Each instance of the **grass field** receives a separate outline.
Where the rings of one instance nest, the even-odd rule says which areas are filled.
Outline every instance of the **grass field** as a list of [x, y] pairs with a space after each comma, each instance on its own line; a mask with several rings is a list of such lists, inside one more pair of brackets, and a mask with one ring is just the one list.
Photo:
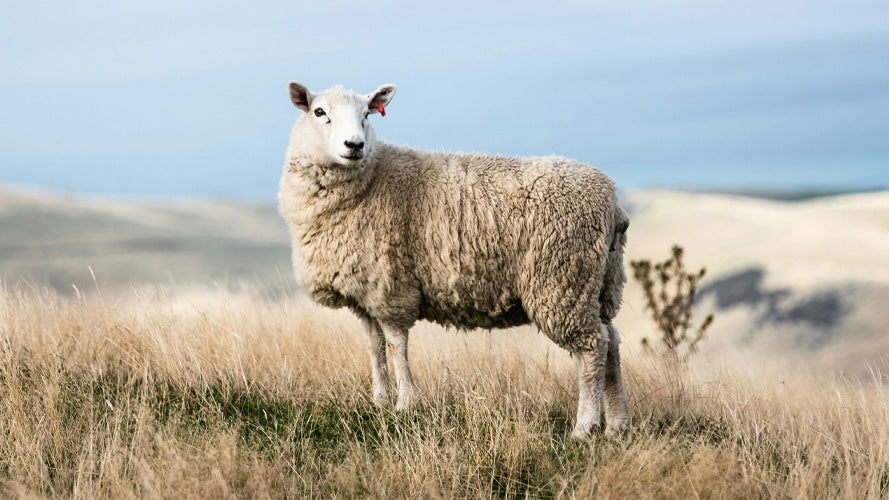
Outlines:
[[[707, 267], [697, 313], [702, 317], [712, 312], [717, 315], [708, 345], [755, 350], [764, 355], [777, 352], [832, 371], [867, 377], [864, 363], [883, 364], [889, 355], [889, 308], [889, 219], [889, 192], [848, 194], [791, 203], [722, 194], [645, 191], [626, 192], [622, 198], [633, 215], [625, 262], [637, 259], [662, 260], [674, 243], [684, 246], [689, 267]], [[107, 297], [130, 296], [132, 287], [158, 285], [179, 290], [194, 286], [238, 290], [245, 281], [262, 297], [273, 296], [282, 289], [298, 291], [290, 260], [290, 239], [284, 222], [273, 203], [253, 204], [194, 199], [144, 200], [88, 197], [72, 194], [0, 187], [0, 279], [12, 283], [23, 280], [53, 289], [66, 296], [93, 289], [97, 280]], [[617, 322], [628, 342], [637, 346], [642, 337], [654, 335], [646, 316], [641, 288], [632, 280], [626, 287], [623, 306]]]
[[532, 329], [462, 333], [423, 324], [412, 330], [411, 357], [423, 397], [418, 407], [403, 413], [376, 409], [369, 400], [369, 364], [358, 322], [347, 313], [321, 309], [297, 298], [261, 299], [249, 292], [171, 292], [156, 288], [138, 289], [125, 296], [62, 297], [51, 292], [6, 285], [0, 293], [0, 497], [218, 498], [222, 497], [549, 498], [859, 498], [889, 496], [889, 389], [878, 367], [864, 380], [840, 379], [797, 364], [780, 364], [710, 351], [679, 367], [627, 345], [623, 362], [636, 432], [620, 439], [568, 440], [576, 403], [573, 360]]

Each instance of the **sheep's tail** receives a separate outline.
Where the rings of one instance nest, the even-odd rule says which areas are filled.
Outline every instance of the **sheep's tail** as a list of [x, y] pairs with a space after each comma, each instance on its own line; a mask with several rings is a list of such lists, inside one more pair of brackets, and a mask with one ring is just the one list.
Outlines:
[[600, 317], [604, 323], [609, 323], [617, 314], [621, 306], [623, 288], [626, 281], [626, 276], [623, 264], [623, 255], [626, 242], [626, 232], [629, 226], [629, 218], [625, 211], [615, 203], [614, 207], [613, 232], [611, 236], [611, 243], [607, 259], [606, 268], [600, 295]]

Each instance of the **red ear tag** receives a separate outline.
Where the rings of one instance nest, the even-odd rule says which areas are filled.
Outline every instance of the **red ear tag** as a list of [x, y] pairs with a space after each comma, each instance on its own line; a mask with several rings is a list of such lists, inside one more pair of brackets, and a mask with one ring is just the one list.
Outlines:
[[381, 101], [377, 101], [377, 107], [381, 115], [381, 116], [385, 117], [386, 115], [383, 105], [382, 105]]

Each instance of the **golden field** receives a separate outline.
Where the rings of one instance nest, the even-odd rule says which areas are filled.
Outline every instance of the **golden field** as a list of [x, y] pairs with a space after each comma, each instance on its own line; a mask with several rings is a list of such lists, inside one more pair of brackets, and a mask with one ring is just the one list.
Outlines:
[[713, 311], [717, 319], [698, 353], [681, 366], [640, 348], [641, 338], [657, 339], [637, 283], [629, 282], [617, 324], [624, 338], [624, 371], [636, 432], [617, 440], [569, 441], [577, 394], [573, 359], [530, 327], [507, 331], [465, 333], [420, 323], [411, 333], [410, 355], [423, 400], [405, 414], [376, 409], [370, 402], [370, 365], [358, 322], [347, 312], [322, 309], [301, 298], [291, 275], [286, 227], [272, 206], [186, 200], [141, 202], [85, 198], [55, 193], [0, 190], [0, 498], [228, 498], [519, 498], [889, 498], [889, 308], [889, 193], [862, 193], [787, 202], [732, 195], [655, 191], [630, 192], [624, 198], [632, 214], [627, 259], [663, 259], [674, 242], [685, 247], [688, 268], [708, 267], [696, 312], [699, 318]]
[[575, 366], [567, 354], [531, 329], [462, 333], [423, 323], [413, 330], [410, 354], [422, 396], [419, 406], [403, 413], [376, 409], [370, 402], [369, 364], [359, 323], [347, 312], [323, 310], [299, 298], [271, 297], [247, 290], [190, 292], [149, 287], [108, 295], [99, 290], [70, 297], [24, 285], [6, 283], [0, 292], [0, 497], [147, 498], [335, 498], [358, 497], [403, 498], [875, 498], [889, 496], [889, 393], [884, 366], [872, 366], [868, 375], [851, 379], [790, 360], [781, 362], [711, 345], [682, 367], [637, 348], [638, 342], [625, 342], [624, 367], [635, 431], [621, 439], [568, 440], [576, 403]]

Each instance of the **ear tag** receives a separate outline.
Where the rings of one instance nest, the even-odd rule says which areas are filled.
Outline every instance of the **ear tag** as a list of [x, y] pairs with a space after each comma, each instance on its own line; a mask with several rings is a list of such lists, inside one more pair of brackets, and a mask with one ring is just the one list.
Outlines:
[[384, 108], [381, 101], [377, 101], [377, 107], [381, 115], [381, 116], [385, 117], [386, 115]]

